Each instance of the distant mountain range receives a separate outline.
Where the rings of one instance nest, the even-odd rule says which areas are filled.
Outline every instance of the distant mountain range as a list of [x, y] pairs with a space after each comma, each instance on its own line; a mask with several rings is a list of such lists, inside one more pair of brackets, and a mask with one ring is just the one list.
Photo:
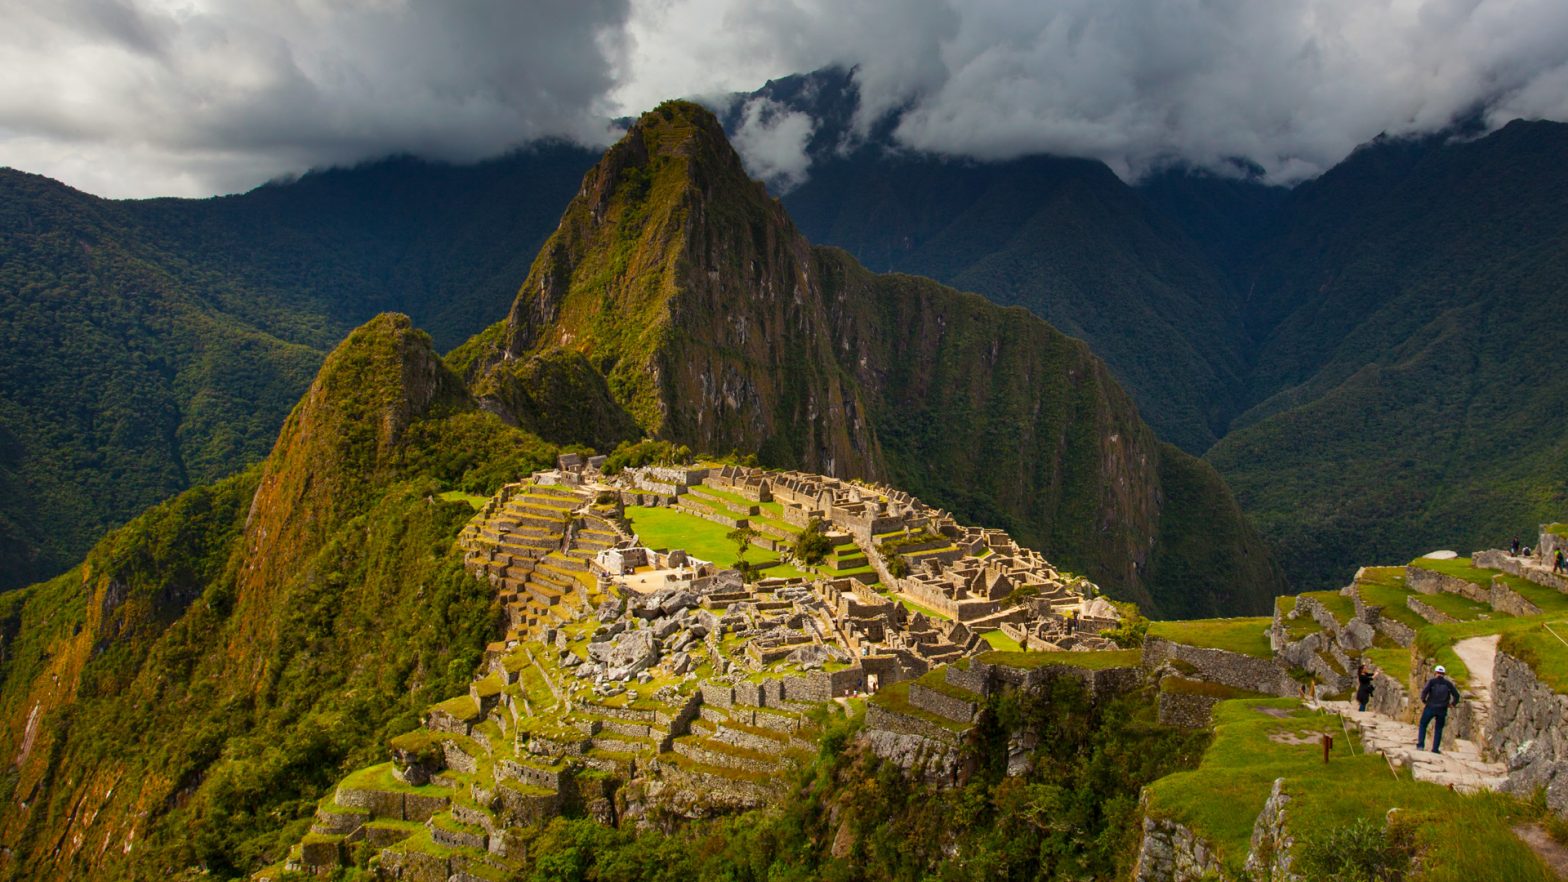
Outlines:
[[[1091, 345], [1160, 436], [1212, 461], [1270, 540], [1298, 588], [1334, 586], [1360, 561], [1409, 559], [1433, 535], [1462, 549], [1557, 518], [1568, 502], [1561, 327], [1568, 125], [1518, 122], [1490, 135], [1371, 142], [1321, 179], [1289, 190], [1177, 168], [1130, 187], [1097, 162], [1037, 156], [999, 164], [956, 161], [896, 149], [889, 118], [857, 138], [850, 129], [857, 98], [847, 73], [829, 71], [778, 80], [720, 110], [732, 132], [744, 123], [746, 103], [762, 99], [813, 116], [809, 177], [782, 198], [802, 233], [815, 242], [839, 245], [872, 270], [916, 273], [1032, 311]], [[402, 158], [311, 175], [220, 200], [101, 201], [32, 175], [0, 170], [0, 379], [0, 586], [20, 585], [68, 567], [102, 531], [172, 493], [257, 460], [331, 342], [381, 309], [405, 311], [446, 350], [480, 329], [506, 305], [596, 153], [556, 144], [461, 168]]]

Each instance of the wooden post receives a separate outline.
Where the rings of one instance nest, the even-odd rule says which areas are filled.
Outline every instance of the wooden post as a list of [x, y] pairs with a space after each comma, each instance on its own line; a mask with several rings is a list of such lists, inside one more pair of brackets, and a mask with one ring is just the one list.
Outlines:
[[1333, 739], [1331, 735], [1327, 733], [1322, 733], [1323, 760], [1326, 765], [1329, 761], [1333, 743]]

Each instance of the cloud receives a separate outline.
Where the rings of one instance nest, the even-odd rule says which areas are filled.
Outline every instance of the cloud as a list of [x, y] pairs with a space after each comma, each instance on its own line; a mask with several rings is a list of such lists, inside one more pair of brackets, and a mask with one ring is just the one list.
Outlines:
[[521, 4], [507, 0], [134, 0], [0, 0], [0, 68], [8, 72], [0, 89], [0, 163], [54, 175], [107, 195], [201, 194], [250, 187], [275, 175], [401, 152], [461, 161], [492, 155], [534, 138], [564, 137], [592, 144], [608, 140], [609, 99], [624, 52], [627, 0], [554, 0]]
[[[661, 4], [658, 19], [632, 12], [648, 33], [657, 22], [722, 22], [722, 39], [697, 37], [700, 56], [709, 70], [784, 73], [835, 64], [854, 68], [862, 103], [856, 127], [863, 135], [876, 120], [899, 113], [894, 139], [911, 149], [983, 159], [1003, 159], [1040, 152], [1100, 159], [1130, 179], [1173, 161], [1224, 170], [1240, 158], [1258, 164], [1272, 180], [1288, 183], [1321, 173], [1373, 136], [1431, 132], [1483, 109], [1493, 126], [1519, 116], [1568, 119], [1568, 5], [1556, 0], [1305, 0], [1294, 4], [1243, 0], [798, 0], [676, 0]], [[622, 101], [649, 87], [646, 75], [617, 90]], [[700, 91], [701, 70], [673, 84]], [[631, 49], [636, 71], [637, 46], [656, 41], [645, 32]]]
[[[862, 103], [853, 129], [863, 137], [877, 120], [896, 119], [895, 140], [905, 148], [984, 159], [1043, 152], [1102, 159], [1129, 179], [1173, 161], [1223, 169], [1244, 158], [1284, 183], [1318, 174], [1376, 135], [1428, 132], [1479, 112], [1494, 126], [1516, 117], [1568, 119], [1568, 4], [1554, 0], [991, 0], [157, 0], [0, 0], [0, 161], [109, 195], [202, 194], [245, 188], [282, 173], [404, 152], [459, 161], [493, 155], [531, 139], [560, 136], [595, 145], [611, 137], [605, 119], [641, 112], [665, 98], [754, 90], [767, 79], [833, 65], [853, 68]], [[795, 108], [747, 107], [739, 137], [753, 171], [788, 187], [810, 173], [796, 144], [814, 128]]]
[[768, 183], [778, 193], [786, 192], [805, 181], [810, 162], [806, 147], [815, 127], [813, 119], [804, 112], [790, 110], [780, 103], [766, 98], [758, 97], [748, 101], [741, 110], [740, 122], [730, 140], [741, 156], [749, 174]]

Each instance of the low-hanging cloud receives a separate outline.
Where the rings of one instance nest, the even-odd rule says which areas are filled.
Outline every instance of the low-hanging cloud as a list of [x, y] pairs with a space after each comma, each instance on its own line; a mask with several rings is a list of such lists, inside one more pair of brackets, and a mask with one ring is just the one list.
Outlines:
[[768, 183], [778, 192], [785, 192], [805, 181], [810, 163], [806, 148], [815, 127], [813, 119], [804, 112], [790, 110], [778, 102], [762, 97], [747, 100], [740, 111], [740, 121], [730, 139], [743, 159], [749, 174]]
[[[834, 64], [853, 67], [862, 99], [857, 128], [863, 133], [888, 114], [898, 114], [894, 140], [911, 149], [983, 159], [1004, 159], [1039, 152], [1101, 159], [1129, 179], [1173, 161], [1225, 171], [1242, 159], [1262, 167], [1271, 180], [1288, 183], [1318, 174], [1373, 137], [1431, 132], [1478, 113], [1494, 127], [1516, 117], [1568, 119], [1568, 5], [1556, 0], [1309, 0], [1293, 4], [1248, 0], [791, 0], [677, 0], [664, 16], [723, 22], [723, 34], [698, 42], [712, 69], [799, 71]], [[621, 85], [623, 96], [647, 87], [646, 80]]]
[[[1320, 173], [1371, 137], [1429, 132], [1478, 114], [1493, 126], [1517, 117], [1568, 119], [1568, 4], [1554, 0], [1041, 0], [468, 0], [0, 0], [0, 163], [45, 173], [104, 195], [203, 194], [245, 188], [275, 175], [402, 152], [454, 160], [478, 159], [545, 136], [598, 144], [610, 138], [608, 118], [642, 111], [667, 97], [753, 90], [766, 79], [837, 64], [853, 70], [861, 101], [855, 127], [864, 136], [878, 120], [896, 119], [893, 137], [905, 149], [998, 160], [1038, 152], [1098, 158], [1129, 179], [1174, 161], [1223, 170], [1244, 159], [1287, 184]], [[810, 174], [804, 148], [815, 122], [792, 109], [755, 102], [745, 107], [736, 141], [753, 172], [786, 189]]]

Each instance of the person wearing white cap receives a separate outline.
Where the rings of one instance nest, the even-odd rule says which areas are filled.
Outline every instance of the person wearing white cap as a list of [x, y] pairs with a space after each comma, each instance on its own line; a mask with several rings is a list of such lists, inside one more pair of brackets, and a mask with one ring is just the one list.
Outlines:
[[1446, 677], [1446, 669], [1442, 664], [1435, 667], [1435, 674], [1425, 685], [1421, 693], [1424, 708], [1419, 724], [1417, 749], [1424, 749], [1428, 724], [1435, 720], [1436, 724], [1432, 744], [1432, 753], [1441, 753], [1440, 744], [1449, 708], [1457, 705], [1460, 699], [1460, 694], [1456, 687]]

